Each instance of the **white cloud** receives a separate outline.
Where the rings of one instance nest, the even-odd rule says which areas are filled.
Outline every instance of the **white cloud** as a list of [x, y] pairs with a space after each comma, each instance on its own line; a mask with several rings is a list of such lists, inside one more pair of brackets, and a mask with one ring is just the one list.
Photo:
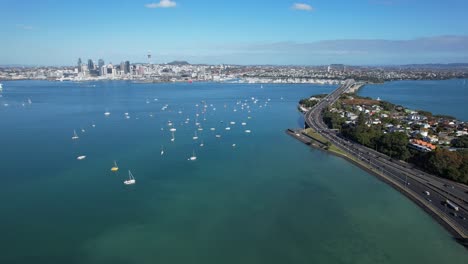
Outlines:
[[292, 9], [297, 10], [308, 11], [312, 11], [314, 10], [312, 6], [308, 4], [302, 3], [294, 3], [292, 7]]
[[21, 24], [16, 24], [16, 27], [23, 30], [32, 30], [33, 28], [32, 26]]
[[175, 1], [169, 0], [160, 0], [160, 2], [158, 3], [150, 3], [145, 5], [145, 7], [150, 8], [172, 8], [176, 7], [177, 3]]

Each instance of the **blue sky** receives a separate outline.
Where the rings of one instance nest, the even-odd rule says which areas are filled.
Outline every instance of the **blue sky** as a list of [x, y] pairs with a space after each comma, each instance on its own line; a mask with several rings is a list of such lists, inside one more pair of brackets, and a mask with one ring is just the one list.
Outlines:
[[0, 64], [73, 65], [80, 56], [83, 60], [103, 58], [107, 62], [118, 63], [123, 60], [144, 61], [146, 53], [151, 50], [156, 64], [178, 59], [193, 63], [282, 64], [316, 65], [333, 63], [360, 64], [387, 64], [468, 62], [468, 1], [464, 0], [290, 0], [239, 0], [235, 1], [195, 0], [124, 0], [120, 1], [96, 0], [65, 1], [60, 0], [0, 0], [0, 11], [2, 22], [0, 26]]

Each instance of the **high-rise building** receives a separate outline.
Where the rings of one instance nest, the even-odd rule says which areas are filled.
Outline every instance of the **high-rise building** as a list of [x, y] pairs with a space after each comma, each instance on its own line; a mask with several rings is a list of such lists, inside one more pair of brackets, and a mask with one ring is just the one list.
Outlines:
[[82, 61], [81, 58], [79, 58], [77, 64], [78, 68], [78, 72], [81, 72]]
[[100, 75], [104, 75], [106, 74], [102, 72], [104, 71], [102, 70], [104, 66], [105, 63], [103, 59], [99, 59], [98, 62], [98, 74]]
[[90, 71], [94, 70], [94, 62], [90, 59], [88, 59], [88, 70]]
[[131, 73], [130, 72], [130, 63], [129, 61], [125, 61], [124, 69], [124, 73], [127, 74]]
[[102, 68], [103, 67], [105, 63], [103, 59], [99, 59], [98, 62], [99, 69], [100, 68]]

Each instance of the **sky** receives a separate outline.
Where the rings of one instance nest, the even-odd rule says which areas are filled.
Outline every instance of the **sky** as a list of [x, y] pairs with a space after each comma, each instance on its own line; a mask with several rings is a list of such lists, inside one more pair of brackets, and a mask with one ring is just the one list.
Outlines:
[[146, 55], [151, 50], [153, 63], [163, 63], [175, 60], [185, 60], [191, 63], [229, 64], [325, 65], [335, 63], [358, 65], [382, 65], [395, 64], [468, 62], [468, 0], [240, 0], [71, 0], [0, 0], [0, 65], [14, 64], [31, 65], [74, 65], [80, 56], [83, 61], [102, 58], [107, 63], [119, 63], [125, 60], [133, 62], [147, 62]]

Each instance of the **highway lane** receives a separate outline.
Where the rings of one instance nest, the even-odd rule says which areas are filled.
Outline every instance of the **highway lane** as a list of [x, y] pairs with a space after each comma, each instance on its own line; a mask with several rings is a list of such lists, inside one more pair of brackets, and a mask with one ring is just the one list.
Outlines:
[[[372, 169], [378, 171], [400, 183], [404, 188], [423, 199], [429, 204], [436, 208], [443, 217], [450, 219], [449, 221], [460, 227], [465, 234], [467, 234], [468, 226], [468, 220], [462, 218], [468, 218], [468, 213], [466, 209], [468, 198], [466, 191], [467, 187], [454, 184], [450, 181], [413, 169], [409, 164], [405, 164], [394, 160], [387, 156], [374, 150], [339, 137], [335, 132], [329, 129], [323, 121], [322, 114], [323, 109], [336, 102], [342, 94], [355, 84], [353, 80], [347, 80], [346, 82], [324, 98], [315, 106], [305, 114], [305, 120], [307, 124], [338, 147], [365, 162]], [[457, 212], [447, 206], [446, 199], [453, 201], [460, 205], [459, 211]], [[430, 191], [430, 196], [426, 195], [424, 191]]]

